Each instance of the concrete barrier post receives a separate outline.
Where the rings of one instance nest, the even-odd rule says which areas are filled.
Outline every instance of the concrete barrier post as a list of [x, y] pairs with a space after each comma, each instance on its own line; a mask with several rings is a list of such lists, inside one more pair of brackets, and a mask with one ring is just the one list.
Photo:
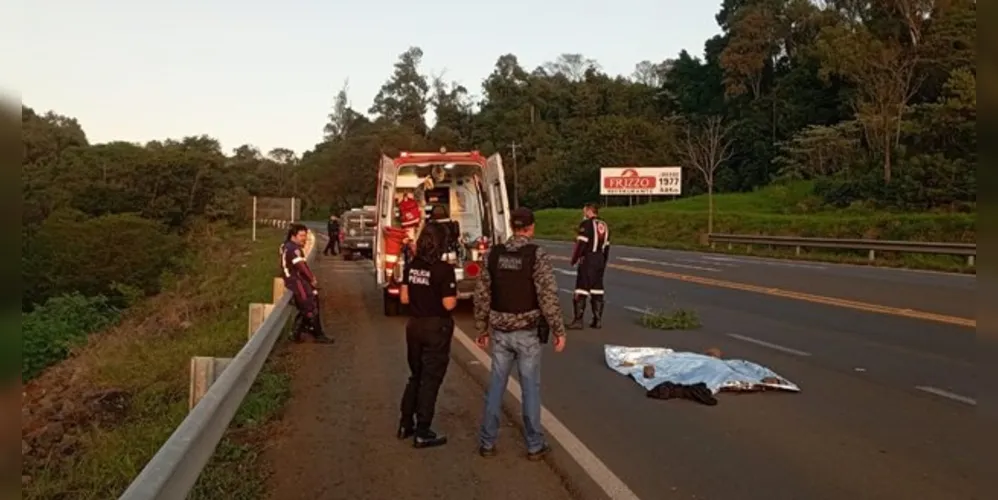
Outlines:
[[190, 370], [189, 411], [195, 407], [208, 391], [211, 386], [218, 378], [224, 370], [231, 362], [233, 358], [198, 357], [191, 357]]
[[868, 258], [871, 262], [874, 261], [875, 261], [876, 257], [875, 251], [873, 250], [869, 250], [868, 254]]
[[253, 337], [253, 336], [265, 320], [273, 310], [274, 306], [273, 304], [261, 303], [250, 303], [248, 311], [248, 339]]
[[272, 295], [272, 304], [275, 304], [280, 301], [284, 294], [286, 289], [284, 283], [283, 278], [275, 277], [273, 282]]

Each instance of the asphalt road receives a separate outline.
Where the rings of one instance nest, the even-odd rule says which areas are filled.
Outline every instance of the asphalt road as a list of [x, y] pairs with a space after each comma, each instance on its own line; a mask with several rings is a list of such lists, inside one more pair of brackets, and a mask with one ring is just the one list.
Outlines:
[[[611, 261], [616, 263], [696, 276], [732, 281], [877, 304], [968, 318], [976, 317], [976, 276], [914, 270], [754, 257], [621, 246], [612, 246]], [[569, 242], [542, 241], [555, 254], [570, 256], [573, 244]]]
[[[998, 477], [989, 471], [985, 443], [994, 442], [996, 430], [978, 417], [975, 394], [995, 382], [978, 377], [973, 363], [980, 361], [972, 328], [869, 312], [612, 270], [608, 271], [606, 324], [601, 331], [571, 332], [566, 353], [547, 355], [544, 372], [544, 404], [641, 498], [800, 500], [835, 499], [986, 499], [985, 492], [998, 490]], [[611, 261], [674, 272], [964, 317], [974, 318], [976, 280], [972, 277], [901, 270], [616, 247]], [[607, 368], [602, 354], [606, 343], [635, 346], [660, 346], [693, 351], [719, 347], [726, 358], [744, 358], [764, 365], [801, 386], [801, 394], [719, 395], [720, 405], [708, 407], [684, 401], [659, 401], [646, 398], [641, 387]], [[640, 308], [688, 307], [698, 312], [704, 327], [687, 333], [646, 330], [635, 323]], [[574, 280], [567, 263], [558, 261], [560, 287], [570, 293]], [[472, 318], [464, 311], [457, 325], [473, 336]], [[568, 244], [545, 243], [554, 254], [568, 255]], [[564, 292], [563, 308], [570, 315], [569, 293]]]

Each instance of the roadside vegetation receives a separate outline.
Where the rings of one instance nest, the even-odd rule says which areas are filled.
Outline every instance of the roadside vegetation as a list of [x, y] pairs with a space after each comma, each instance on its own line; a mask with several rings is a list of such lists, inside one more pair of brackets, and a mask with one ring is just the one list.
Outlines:
[[[96, 499], [116, 498], [124, 490], [187, 414], [188, 373], [191, 356], [232, 357], [246, 342], [247, 303], [269, 301], [274, 270], [274, 251], [280, 240], [279, 231], [263, 230], [261, 240], [252, 244], [247, 230], [220, 229], [191, 235], [199, 244], [181, 273], [164, 281], [160, 294], [134, 302], [113, 327], [99, 328], [103, 316], [86, 316], [74, 323], [81, 330], [95, 330], [89, 341], [75, 339], [72, 358], [49, 369], [27, 385], [23, 406], [22, 491], [25, 499], [61, 498]], [[263, 477], [256, 469], [268, 423], [276, 416], [289, 393], [289, 376], [285, 359], [279, 353], [265, 367], [196, 488], [192, 498], [257, 498], [263, 490]], [[50, 304], [60, 322], [69, 310], [101, 311], [108, 307], [102, 302], [71, 297]]]
[[661, 330], [691, 330], [699, 328], [701, 324], [698, 313], [694, 310], [685, 308], [674, 308], [676, 309], [648, 310], [638, 318], [638, 322], [642, 327]]

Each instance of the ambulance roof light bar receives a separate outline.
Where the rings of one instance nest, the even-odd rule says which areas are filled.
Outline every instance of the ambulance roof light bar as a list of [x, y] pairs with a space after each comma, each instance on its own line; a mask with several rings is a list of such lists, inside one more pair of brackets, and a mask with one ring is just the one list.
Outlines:
[[468, 152], [447, 152], [446, 147], [441, 147], [439, 152], [416, 152], [402, 151], [398, 154], [400, 158], [436, 157], [465, 157], [469, 156], [479, 158], [481, 155], [479, 151], [475, 150]]

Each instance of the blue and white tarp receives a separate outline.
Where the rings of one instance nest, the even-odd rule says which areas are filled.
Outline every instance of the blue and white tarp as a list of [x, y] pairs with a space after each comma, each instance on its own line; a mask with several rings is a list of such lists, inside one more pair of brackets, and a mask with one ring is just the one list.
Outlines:
[[[648, 391], [664, 382], [685, 385], [704, 383], [715, 394], [721, 390], [732, 391], [750, 391], [768, 388], [799, 392], [800, 387], [767, 368], [749, 361], [733, 359], [721, 359], [702, 354], [687, 352], [677, 352], [667, 348], [655, 347], [632, 347], [605, 345], [605, 359], [608, 366], [622, 375], [629, 375]], [[643, 373], [646, 365], [654, 366], [654, 377], [645, 379]]]

